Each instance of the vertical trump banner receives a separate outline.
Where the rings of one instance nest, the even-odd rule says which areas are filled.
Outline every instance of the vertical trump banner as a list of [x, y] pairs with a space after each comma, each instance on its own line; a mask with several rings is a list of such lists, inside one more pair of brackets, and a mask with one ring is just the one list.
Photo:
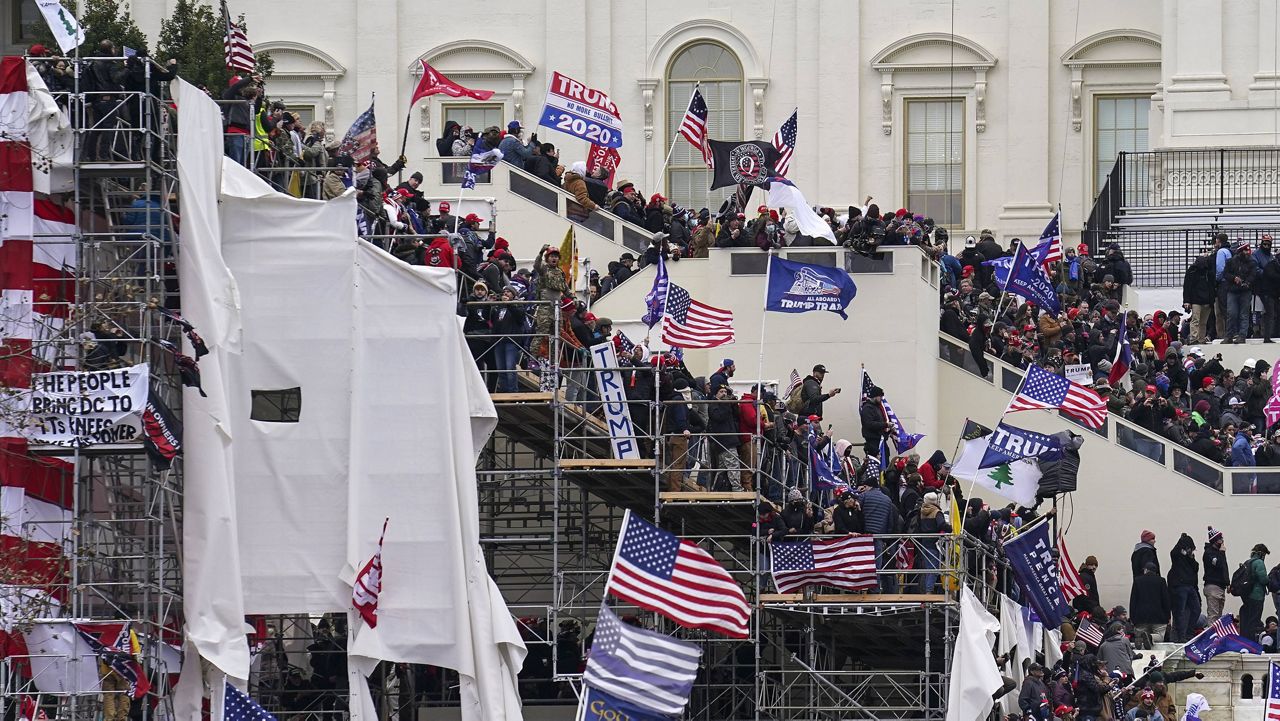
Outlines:
[[639, 455], [635, 432], [630, 417], [623, 376], [619, 369], [613, 345], [609, 341], [591, 347], [590, 351], [596, 374], [601, 401], [604, 407], [614, 459], [639, 460]]

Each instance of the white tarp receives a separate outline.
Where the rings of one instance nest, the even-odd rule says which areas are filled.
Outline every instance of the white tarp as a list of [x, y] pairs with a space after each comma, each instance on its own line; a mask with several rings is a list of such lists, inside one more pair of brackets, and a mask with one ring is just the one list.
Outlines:
[[994, 704], [992, 696], [1002, 685], [1003, 681], [992, 652], [996, 631], [1000, 629], [1000, 623], [986, 609], [966, 584], [961, 593], [959, 630], [951, 662], [946, 721], [974, 721], [987, 718]]
[[[1024, 664], [1035, 658], [1033, 634], [1028, 628], [1024, 607], [1002, 594], [998, 597], [1000, 601], [1000, 632], [997, 649], [1000, 654], [1008, 656], [1008, 661], [1003, 673], [1015, 681], [1019, 690], [1026, 676]], [[1000, 704], [1004, 715], [1019, 713], [1017, 690], [1000, 698]]]
[[[383, 582], [376, 630], [352, 621], [352, 676], [372, 669], [374, 658], [455, 668], [462, 676], [463, 719], [509, 721], [521, 718], [515, 679], [525, 652], [513, 620], [485, 567], [479, 541], [475, 459], [496, 423], [496, 414], [456, 320], [452, 271], [407, 265], [355, 237], [355, 194], [324, 202], [282, 196], [244, 168], [223, 159], [221, 186], [213, 197], [200, 184], [218, 175], [205, 155], [188, 157], [180, 137], [179, 169], [201, 177], [198, 197], [184, 175], [181, 279], [185, 314], [209, 341], [211, 354], [200, 361], [209, 403], [188, 393], [183, 406], [188, 475], [186, 550], [208, 559], [216, 548], [195, 535], [225, 512], [232, 522], [218, 551], [236, 557], [231, 563], [219, 562], [183, 594], [188, 620], [225, 602], [243, 613], [312, 613], [351, 610], [351, 586], [356, 570], [373, 555], [384, 519], [389, 518], [383, 552]], [[251, 419], [251, 392], [296, 389], [297, 422]], [[180, 129], [220, 122], [215, 104], [180, 82]], [[206, 636], [229, 638], [243, 631], [226, 617], [205, 625]], [[192, 495], [193, 456], [217, 462], [196, 472], [207, 493]], [[353, 719], [373, 710], [368, 697], [352, 700]], [[225, 589], [212, 583], [214, 574], [233, 577]], [[201, 205], [195, 224], [187, 204]], [[353, 694], [365, 687], [352, 678]]]
[[40, 693], [62, 693], [95, 694], [100, 691], [97, 654], [80, 635], [71, 622], [39, 622], [31, 625], [23, 634], [28, 649], [33, 684]]

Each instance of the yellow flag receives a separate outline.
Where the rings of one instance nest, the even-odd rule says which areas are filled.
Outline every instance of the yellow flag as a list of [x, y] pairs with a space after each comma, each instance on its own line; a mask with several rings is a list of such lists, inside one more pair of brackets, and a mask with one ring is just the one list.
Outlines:
[[570, 289], [576, 289], [578, 260], [574, 228], [571, 223], [559, 250], [560, 260], [560, 268], [564, 273]]
[[960, 505], [956, 496], [952, 495], [950, 504], [949, 519], [952, 530], [951, 549], [947, 560], [952, 572], [944, 576], [944, 588], [949, 591], [958, 591], [960, 587], [958, 575], [961, 566], [963, 549], [962, 545], [962, 519], [960, 513]]

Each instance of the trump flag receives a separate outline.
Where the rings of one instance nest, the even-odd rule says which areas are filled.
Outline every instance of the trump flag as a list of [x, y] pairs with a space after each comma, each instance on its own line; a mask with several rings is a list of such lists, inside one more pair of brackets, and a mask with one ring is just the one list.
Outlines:
[[847, 321], [846, 310], [856, 295], [857, 288], [849, 274], [842, 269], [773, 258], [769, 264], [768, 277], [768, 291], [765, 310], [789, 313], [802, 313], [812, 311], [831, 311]]

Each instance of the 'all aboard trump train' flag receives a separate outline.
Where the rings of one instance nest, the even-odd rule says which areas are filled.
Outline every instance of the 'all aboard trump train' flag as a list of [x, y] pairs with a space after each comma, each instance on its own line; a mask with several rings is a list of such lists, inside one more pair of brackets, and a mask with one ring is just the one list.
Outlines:
[[831, 311], [847, 321], [846, 310], [856, 295], [857, 289], [849, 274], [840, 268], [791, 261], [774, 257], [770, 261], [768, 275], [768, 291], [765, 310], [789, 313], [802, 313], [810, 311]]

